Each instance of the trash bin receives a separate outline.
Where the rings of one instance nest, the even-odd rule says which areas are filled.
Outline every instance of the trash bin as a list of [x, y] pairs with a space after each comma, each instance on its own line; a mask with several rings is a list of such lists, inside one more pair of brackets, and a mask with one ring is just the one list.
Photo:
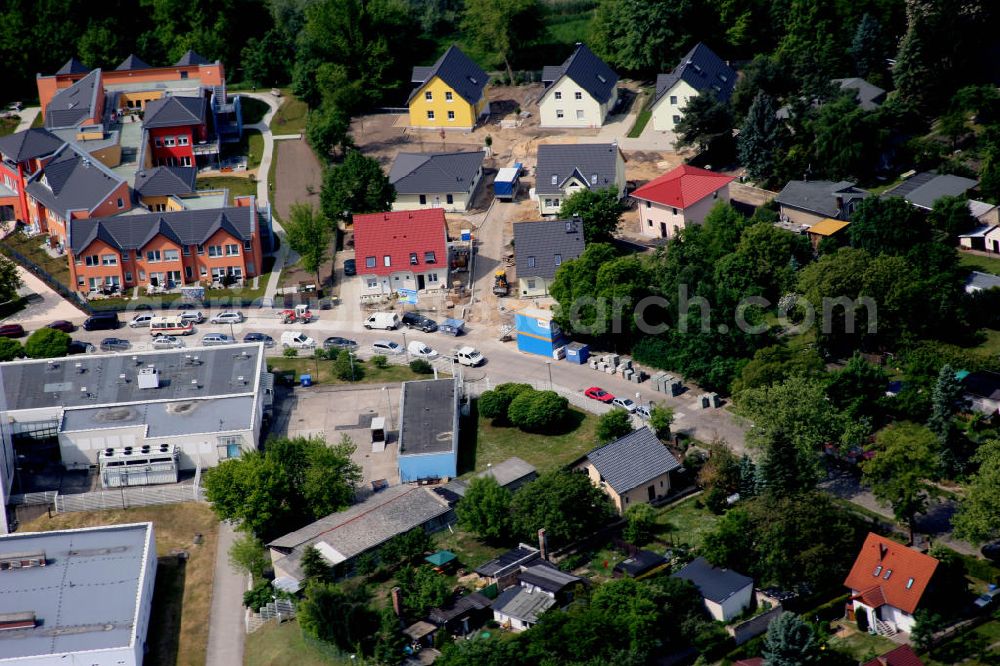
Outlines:
[[310, 374], [304, 374], [300, 376], [300, 385], [303, 387], [308, 387], [312, 385], [312, 379]]

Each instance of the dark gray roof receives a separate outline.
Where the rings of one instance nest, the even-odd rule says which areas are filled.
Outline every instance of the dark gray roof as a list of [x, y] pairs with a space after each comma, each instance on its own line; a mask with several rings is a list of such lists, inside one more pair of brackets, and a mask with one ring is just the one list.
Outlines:
[[[473, 477], [493, 477], [500, 486], [508, 487], [520, 481], [524, 483], [537, 477], [537, 471], [535, 467], [518, 457], [511, 457], [498, 464], [490, 465], [487, 469], [477, 473]], [[453, 479], [437, 489], [449, 492], [454, 496], [453, 502], [464, 496], [467, 490], [469, 481], [462, 479]]]
[[862, 109], [868, 111], [878, 108], [885, 99], [886, 91], [878, 87], [859, 77], [850, 77], [852, 78], [833, 79], [832, 82], [838, 85], [843, 90], [853, 90], [856, 92], [859, 104]]
[[614, 568], [615, 571], [620, 571], [632, 577], [640, 576], [651, 570], [670, 563], [664, 556], [648, 550], [640, 549], [633, 555], [618, 563]]
[[778, 204], [800, 209], [830, 218], [838, 218], [842, 212], [837, 205], [838, 195], [846, 202], [853, 199], [862, 199], [868, 196], [868, 192], [857, 187], [849, 181], [840, 181], [836, 182], [820, 180], [814, 181], [793, 180], [788, 182], [775, 199]]
[[720, 604], [747, 587], [753, 585], [753, 579], [728, 569], [715, 568], [700, 556], [671, 576], [671, 577], [687, 580], [696, 585], [704, 598]]
[[671, 73], [657, 75], [655, 102], [662, 98], [679, 80], [684, 80], [700, 93], [710, 89], [719, 101], [726, 102], [730, 97], [735, 86], [737, 73], [703, 43], [698, 42], [683, 58]]
[[448, 193], [468, 191], [480, 170], [485, 156], [484, 151], [472, 152], [442, 153], [399, 153], [396, 158], [390, 171], [389, 179], [398, 193], [406, 194]]
[[526, 583], [556, 595], [568, 586], [583, 581], [580, 577], [562, 571], [547, 561], [538, 559], [527, 565], [523, 565], [518, 576], [522, 584]]
[[461, 97], [470, 104], [474, 104], [482, 98], [483, 92], [488, 80], [488, 75], [472, 60], [453, 44], [431, 67], [414, 67], [412, 81], [419, 84], [411, 93], [408, 99], [412, 100], [424, 83], [437, 76], [456, 92]]
[[137, 172], [134, 188], [137, 193], [142, 196], [160, 196], [186, 194], [194, 192], [197, 174], [197, 169], [193, 167], [173, 167], [161, 166]]
[[567, 180], [574, 176], [593, 190], [616, 186], [617, 161], [619, 154], [618, 146], [614, 143], [605, 144], [543, 144], [538, 146], [536, 172], [536, 193], [541, 194], [562, 194], [562, 188]]
[[[141, 405], [150, 401], [184, 401], [245, 395], [255, 391], [262, 368], [260, 344], [242, 344], [230, 346], [148, 352], [133, 352], [69, 357], [50, 360], [26, 360], [0, 364], [0, 379], [7, 412], [58, 407], [68, 410], [92, 409], [104, 406]], [[138, 370], [153, 364], [159, 374], [159, 388], [139, 388], [137, 381]], [[198, 380], [196, 389], [191, 380]]]
[[56, 75], [83, 73], [90, 71], [87, 67], [76, 58], [72, 57], [58, 70], [56, 71]]
[[6, 158], [14, 162], [20, 162], [51, 154], [58, 150], [65, 142], [47, 129], [41, 128], [31, 128], [6, 136], [0, 137], [0, 153]]
[[121, 250], [139, 250], [160, 233], [182, 246], [202, 244], [222, 228], [240, 240], [250, 240], [256, 227], [256, 209], [250, 206], [215, 209], [170, 211], [102, 218], [77, 219], [70, 222], [70, 239], [73, 252], [80, 253], [98, 238]]
[[512, 571], [519, 569], [520, 565], [527, 563], [540, 557], [539, 549], [521, 543], [517, 548], [510, 550], [487, 562], [475, 569], [476, 573], [484, 577], [502, 577]]
[[655, 435], [649, 427], [643, 427], [623, 437], [589, 452], [586, 457], [594, 466], [605, 482], [619, 494], [629, 491], [663, 474], [679, 468], [680, 463]]
[[207, 101], [204, 97], [170, 96], [151, 101], [147, 103], [143, 121], [143, 129], [147, 129], [201, 124], [205, 122]]
[[116, 68], [116, 71], [125, 71], [145, 69], [151, 68], [152, 67], [133, 54], [129, 54]]
[[457, 443], [458, 415], [458, 393], [455, 379], [439, 379], [437, 380], [409, 381], [403, 383], [400, 423], [399, 456], [426, 454], [453, 450]]
[[451, 603], [443, 607], [430, 609], [427, 616], [430, 621], [438, 625], [443, 625], [452, 620], [472, 611], [488, 609], [492, 605], [492, 601], [480, 592], [474, 592], [454, 599]]
[[538, 621], [538, 617], [547, 610], [555, 605], [555, 599], [544, 593], [536, 592], [531, 592], [519, 586], [513, 586], [503, 591], [493, 602], [493, 609], [509, 617], [533, 624]]
[[553, 279], [558, 269], [556, 258], [558, 254], [560, 264], [580, 256], [585, 248], [584, 232], [580, 220], [569, 220], [522, 222], [513, 225], [517, 277], [522, 278], [538, 277], [545, 279]]
[[188, 50], [175, 64], [175, 66], [201, 65], [210, 64], [210, 61], [193, 50]]
[[616, 73], [584, 44], [578, 43], [573, 53], [559, 66], [546, 66], [543, 70], [542, 81], [546, 84], [554, 83], [564, 76], [570, 79], [586, 91], [589, 95], [602, 104], [608, 101], [611, 97], [619, 78]]
[[967, 375], [962, 381], [965, 391], [971, 395], [992, 400], [1000, 400], [1000, 374], [987, 371], [973, 372]]
[[32, 176], [26, 186], [26, 192], [41, 202], [48, 208], [62, 216], [71, 210], [82, 210], [91, 211], [103, 202], [118, 187], [125, 181], [111, 171], [97, 160], [76, 148], [73, 144], [68, 143], [63, 145], [41, 171]]
[[979, 181], [950, 174], [938, 174], [934, 172], [922, 172], [909, 178], [899, 185], [884, 192], [882, 197], [901, 197], [915, 206], [928, 210], [932, 209], [935, 201], [944, 196], [961, 196], [977, 185]]
[[[148, 581], [156, 572], [147, 568], [147, 553], [156, 549], [152, 523], [131, 524], [45, 532], [17, 533], [0, 536], [0, 553], [44, 551], [47, 565], [15, 569], [3, 572], [3, 585], [0, 592], [4, 612], [34, 612], [37, 627], [0, 632], [0, 659], [28, 663], [52, 663], [68, 653], [125, 648], [145, 640], [145, 634], [138, 636], [141, 610], [138, 606]], [[86, 658], [86, 663], [100, 660]]]
[[45, 126], [49, 128], [68, 127], [76, 126], [85, 119], [93, 117], [96, 112], [96, 108], [98, 96], [104, 92], [99, 85], [100, 69], [96, 69], [70, 86], [57, 92], [46, 107]]

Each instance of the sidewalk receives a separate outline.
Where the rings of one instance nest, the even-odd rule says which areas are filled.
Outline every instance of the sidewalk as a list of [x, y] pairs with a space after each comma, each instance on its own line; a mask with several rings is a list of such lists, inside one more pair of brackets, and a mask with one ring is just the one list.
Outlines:
[[234, 530], [227, 521], [220, 522], [216, 558], [212, 599], [206, 663], [207, 666], [236, 666], [243, 663], [245, 631], [242, 600], [246, 578], [231, 567], [228, 560], [228, 552], [235, 538]]
[[30, 128], [41, 111], [40, 107], [25, 107], [18, 114], [20, 117], [20, 121], [15, 131], [16, 133]]

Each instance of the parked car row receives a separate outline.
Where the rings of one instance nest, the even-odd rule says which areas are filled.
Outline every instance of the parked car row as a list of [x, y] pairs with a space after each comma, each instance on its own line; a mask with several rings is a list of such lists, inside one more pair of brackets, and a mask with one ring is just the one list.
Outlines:
[[601, 388], [596, 386], [588, 387], [584, 392], [584, 396], [610, 405], [613, 407], [624, 409], [631, 414], [634, 413], [644, 419], [650, 419], [650, 414], [651, 406], [638, 404], [628, 398], [617, 397]]

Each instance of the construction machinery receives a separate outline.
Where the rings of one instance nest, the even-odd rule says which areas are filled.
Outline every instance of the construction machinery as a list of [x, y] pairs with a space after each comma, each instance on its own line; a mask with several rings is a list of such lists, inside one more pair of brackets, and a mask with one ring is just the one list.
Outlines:
[[492, 290], [495, 295], [500, 296], [507, 296], [509, 292], [509, 282], [508, 282], [505, 270], [501, 269], [495, 272], [493, 289]]

